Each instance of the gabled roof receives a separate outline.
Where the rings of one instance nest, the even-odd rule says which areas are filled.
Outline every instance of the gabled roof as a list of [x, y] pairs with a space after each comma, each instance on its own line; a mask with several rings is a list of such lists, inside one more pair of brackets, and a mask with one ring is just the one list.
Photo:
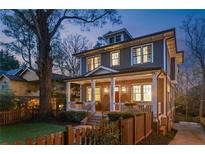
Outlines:
[[[29, 71], [37, 74], [37, 70], [32, 69], [28, 68], [23, 69], [21, 68], [17, 69], [8, 71], [0, 70], [0, 78], [5, 77], [11, 80], [20, 81], [28, 81], [21, 76], [27, 71]], [[69, 77], [64, 75], [53, 73], [52, 74], [52, 80], [57, 81], [62, 81], [66, 79], [69, 79]]]
[[3, 74], [14, 75], [18, 75], [18, 73], [19, 73], [24, 70], [21, 68], [17, 68], [19, 69], [8, 70], [10, 71], [0, 70], [0, 75]]
[[162, 67], [132, 67], [128, 68], [122, 69], [118, 71], [113, 73], [101, 74], [91, 74], [88, 76], [83, 76], [67, 79], [66, 80], [70, 81], [68, 80], [72, 80], [75, 81], [73, 80], [88, 79], [97, 77], [103, 77], [116, 76], [125, 74], [123, 75], [129, 75], [129, 73], [140, 73], [149, 71], [153, 71], [153, 72], [157, 71], [162, 70]]
[[4, 74], [0, 76], [0, 78], [4, 77], [14, 81], [26, 81], [26, 80], [18, 76], [12, 75]]
[[96, 73], [99, 74], [97, 75], [102, 74], [115, 73], [119, 71], [113, 69], [102, 66], [100, 66], [96, 68], [90, 72], [89, 72], [84, 76], [88, 76], [96, 74], [94, 73], [101, 71], [99, 70], [104, 70], [104, 72], [102, 73]]

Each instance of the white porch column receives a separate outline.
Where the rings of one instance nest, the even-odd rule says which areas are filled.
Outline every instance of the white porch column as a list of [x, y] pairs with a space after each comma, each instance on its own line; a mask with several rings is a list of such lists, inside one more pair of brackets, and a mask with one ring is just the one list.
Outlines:
[[66, 84], [66, 111], [70, 110], [69, 109], [70, 97], [70, 82], [67, 81]]
[[111, 113], [113, 111], [115, 111], [115, 104], [114, 106], [115, 100], [115, 78], [111, 78], [110, 85], [110, 109]]
[[91, 112], [95, 112], [95, 80], [92, 79], [91, 82]]
[[157, 74], [154, 73], [152, 76], [152, 101], [153, 115], [154, 120], [156, 120], [157, 116]]

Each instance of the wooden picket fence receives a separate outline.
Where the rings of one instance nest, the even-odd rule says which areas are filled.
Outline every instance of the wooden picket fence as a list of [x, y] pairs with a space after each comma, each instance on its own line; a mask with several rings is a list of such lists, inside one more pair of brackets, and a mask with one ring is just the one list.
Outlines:
[[31, 117], [28, 110], [24, 109], [26, 110], [22, 110], [18, 109], [17, 110], [5, 111], [0, 111], [0, 125], [4, 125], [11, 124], [21, 121], [28, 119]]
[[[126, 119], [122, 119], [114, 122], [101, 124], [100, 125], [90, 126], [85, 126], [87, 125], [75, 127], [69, 126], [68, 126], [64, 132], [58, 132], [58, 131], [53, 134], [49, 134], [46, 136], [39, 136], [36, 138], [30, 138], [32, 137], [27, 138], [25, 143], [20, 143], [22, 142], [18, 140], [13, 144], [18, 144], [39, 145], [88, 145], [109, 144], [126, 144], [131, 145], [139, 143], [140, 141], [144, 139], [151, 134], [152, 130], [152, 113], [145, 113], [143, 114], [134, 116], [133, 118]], [[116, 137], [108, 143], [104, 138], [105, 136], [109, 137], [114, 136]]]

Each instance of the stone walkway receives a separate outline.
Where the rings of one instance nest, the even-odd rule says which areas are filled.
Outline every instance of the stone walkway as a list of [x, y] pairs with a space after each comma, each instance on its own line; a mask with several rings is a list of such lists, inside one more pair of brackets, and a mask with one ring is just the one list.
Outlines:
[[203, 127], [198, 123], [186, 122], [179, 122], [174, 125], [174, 128], [178, 130], [177, 134], [176, 135], [172, 141], [169, 143], [172, 145], [202, 145], [204, 144], [205, 146], [205, 131]]

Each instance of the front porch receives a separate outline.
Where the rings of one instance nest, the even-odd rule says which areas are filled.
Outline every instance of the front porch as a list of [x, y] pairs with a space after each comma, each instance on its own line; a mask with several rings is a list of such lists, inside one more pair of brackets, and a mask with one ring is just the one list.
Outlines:
[[[159, 112], [163, 112], [163, 91], [164, 87], [163, 85], [164, 79], [160, 85], [159, 78], [160, 71], [156, 71], [154, 72], [141, 72], [129, 73], [121, 75], [112, 75], [106, 76], [108, 75], [93, 77], [88, 77], [73, 79], [66, 82], [67, 91], [66, 110], [85, 111], [96, 113], [101, 113], [105, 114], [109, 112], [153, 112], [153, 116], [156, 118]], [[71, 101], [71, 83], [80, 85], [80, 101]], [[159, 94], [158, 91], [162, 91], [162, 94]]]

